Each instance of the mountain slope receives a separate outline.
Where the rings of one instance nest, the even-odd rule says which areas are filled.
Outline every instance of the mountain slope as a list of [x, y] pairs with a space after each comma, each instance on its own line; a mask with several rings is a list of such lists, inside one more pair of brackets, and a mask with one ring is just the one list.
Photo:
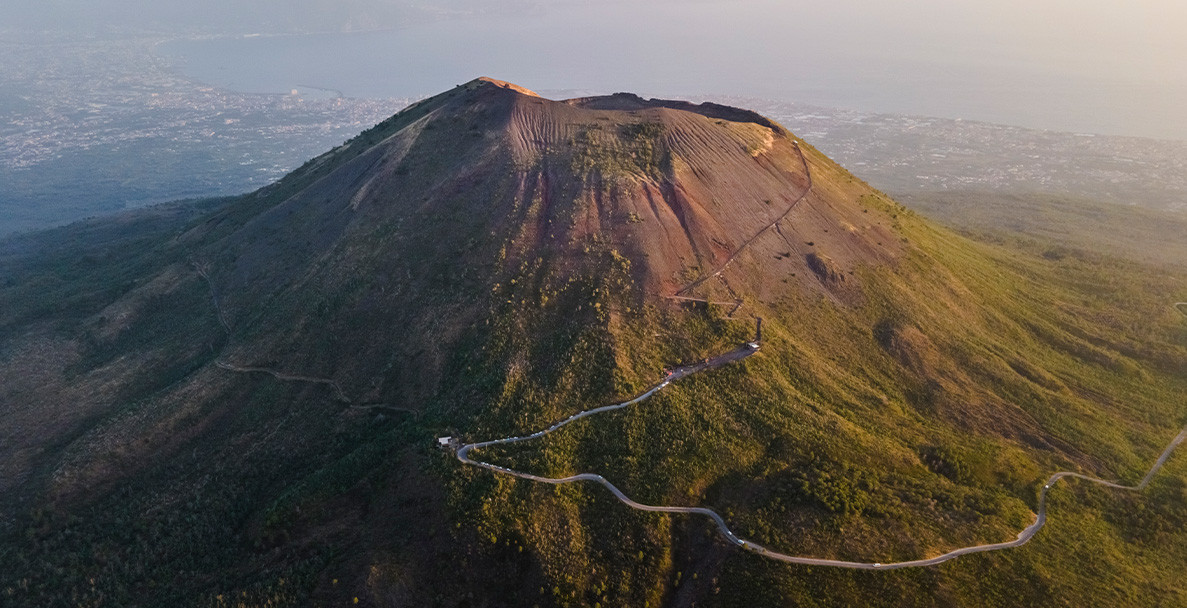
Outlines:
[[[785, 553], [867, 561], [916, 559], [968, 544], [1008, 540], [1030, 522], [1043, 478], [1059, 468], [1128, 479], [1141, 474], [1182, 423], [1187, 331], [1170, 303], [1187, 299], [1182, 278], [1110, 259], [1073, 255], [1057, 260], [972, 242], [936, 227], [862, 183], [779, 126], [747, 110], [619, 95], [557, 102], [505, 83], [482, 78], [414, 105], [267, 188], [206, 210], [79, 225], [4, 244], [0, 304], [0, 413], [11, 423], [1, 444], [0, 589], [19, 604], [284, 604], [455, 605], [582, 604], [1015, 604], [1052, 595], [1072, 604], [1131, 600], [1176, 604], [1186, 593], [1173, 565], [1183, 563], [1183, 460], [1173, 459], [1145, 496], [1114, 496], [1079, 486], [1052, 494], [1050, 527], [1025, 548], [897, 573], [836, 573], [773, 564], [722, 544], [703, 520], [632, 513], [598, 486], [544, 487], [464, 466], [431, 445], [440, 434], [479, 440], [543, 429], [577, 411], [621, 400], [661, 379], [664, 368], [718, 354], [751, 338], [755, 316], [764, 319], [764, 349], [747, 360], [680, 381], [643, 405], [574, 424], [536, 443], [489, 450], [485, 459], [546, 476], [596, 471], [644, 503], [714, 507], [743, 535]], [[1086, 562], [1120, 573], [1105, 581]], [[44, 244], [69, 240], [80, 243], [60, 252]]]

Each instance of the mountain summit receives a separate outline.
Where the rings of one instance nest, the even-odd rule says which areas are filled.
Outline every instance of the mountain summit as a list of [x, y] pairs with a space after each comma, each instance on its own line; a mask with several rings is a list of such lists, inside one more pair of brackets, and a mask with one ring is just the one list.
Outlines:
[[[284, 180], [225, 208], [180, 238], [208, 268], [221, 296], [222, 315], [232, 330], [255, 323], [262, 337], [325, 335], [317, 349], [271, 344], [263, 352], [288, 353], [366, 385], [376, 399], [394, 389], [408, 398], [425, 398], [437, 390], [447, 345], [466, 327], [490, 313], [484, 301], [498, 288], [525, 289], [515, 278], [525, 272], [551, 283], [605, 275], [607, 256], [625, 262], [632, 308], [662, 300], [719, 302], [734, 308], [747, 297], [768, 301], [812, 291], [842, 302], [860, 295], [855, 269], [889, 263], [901, 256], [903, 246], [893, 228], [898, 206], [877, 194], [778, 125], [752, 112], [720, 105], [644, 99], [628, 94], [560, 101], [542, 99], [524, 88], [489, 79], [478, 79], [415, 104], [344, 145], [306, 164]], [[311, 301], [325, 311], [349, 304], [350, 314], [308, 315]], [[401, 327], [403, 334], [395, 343], [372, 327]], [[391, 362], [393, 348], [404, 351], [399, 365]], [[374, 380], [384, 368], [395, 369], [387, 380]], [[310, 331], [295, 333], [294, 320], [307, 324]]]
[[[871, 573], [799, 568], [766, 560], [770, 553], [866, 564], [921, 562], [958, 548], [1013, 540], [1035, 520], [1037, 492], [1052, 471], [1078, 471], [1102, 479], [1138, 479], [1177, 431], [1181, 410], [1170, 397], [1187, 390], [1180, 315], [1167, 305], [1187, 298], [1149, 271], [1063, 250], [1013, 251], [941, 229], [867, 186], [779, 125], [747, 109], [618, 95], [553, 101], [506, 82], [481, 78], [417, 103], [257, 192], [230, 199], [161, 207], [0, 242], [0, 577], [0, 603], [19, 605], [863, 605], [1031, 604], [1057, 596], [1069, 604], [1128, 604], [1138, 587], [1168, 606], [1182, 598], [1182, 484], [1173, 458], [1143, 496], [1051, 488], [1050, 525], [1021, 550], [961, 557], [937, 569]], [[578, 475], [606, 482], [639, 503], [718, 512], [720, 536], [706, 517], [633, 512], [601, 485], [538, 483]], [[740, 552], [741, 538], [766, 552]], [[1136, 563], [1126, 551], [1158, 556]]]
[[[412, 221], [449, 219], [450, 227], [428, 243], [379, 243], [378, 248], [412, 246], [436, 259], [454, 259], [460, 267], [501, 258], [508, 266], [546, 253], [577, 265], [592, 239], [608, 244], [636, 263], [632, 273], [650, 294], [672, 295], [695, 277], [713, 272], [730, 260], [735, 268], [727, 277], [756, 293], [779, 292], [766, 275], [796, 276], [796, 284], [834, 286], [858, 265], [893, 261], [901, 249], [884, 206], [858, 204], [861, 196], [872, 193], [781, 127], [752, 112], [718, 105], [643, 99], [629, 94], [560, 101], [546, 100], [519, 86], [483, 78], [416, 104], [339, 149], [316, 160], [264, 195], [316, 175], [316, 180], [247, 222], [230, 240], [238, 255], [230, 290], [254, 301], [260, 288], [308, 271], [307, 261], [319, 259], [327, 250]], [[272, 243], [278, 234], [288, 235], [284, 262], [266, 259], [278, 253]], [[369, 245], [368, 256], [386, 255]], [[231, 315], [238, 305], [233, 296], [228, 302]], [[770, 238], [753, 239], [768, 230]], [[266, 268], [267, 278], [253, 271]]]

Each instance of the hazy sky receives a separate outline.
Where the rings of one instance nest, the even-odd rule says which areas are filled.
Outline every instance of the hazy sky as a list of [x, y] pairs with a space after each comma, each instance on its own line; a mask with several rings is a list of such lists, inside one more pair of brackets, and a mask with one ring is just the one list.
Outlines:
[[[830, 40], [829, 51], [848, 50], [856, 55], [883, 54], [938, 61], [1031, 64], [1038, 68], [1080, 74], [1124, 75], [1137, 79], [1169, 79], [1187, 82], [1187, 1], [1181, 0], [775, 0], [333, 0], [38, 0], [0, 0], [0, 26], [45, 27], [58, 24], [176, 28], [279, 29], [310, 26], [336, 30], [344, 27], [389, 26], [424, 15], [446, 16], [474, 10], [516, 12], [566, 4], [600, 6], [629, 20], [638, 4], [665, 5], [675, 12], [692, 5], [699, 15], [721, 14], [729, 30], [720, 32], [721, 37], [745, 41], [749, 29], [785, 28], [789, 35], [815, 41]], [[727, 15], [740, 13], [754, 17], [754, 22], [741, 26]], [[654, 25], [657, 36], [678, 36], [661, 22]]]
[[[149, 28], [160, 31], [241, 34], [317, 29], [332, 31], [409, 26], [437, 20], [434, 37], [419, 46], [420, 58], [395, 45], [405, 55], [382, 65], [358, 43], [322, 44], [316, 53], [257, 66], [260, 82], [244, 88], [273, 89], [263, 78], [283, 71], [299, 82], [322, 82], [353, 94], [375, 94], [333, 77], [340, 66], [383, 73], [398, 85], [403, 67], [439, 77], [441, 82], [421, 78], [424, 88], [381, 93], [424, 94], [486, 72], [536, 88], [617, 88], [656, 92], [800, 96], [797, 100], [864, 110], [971, 118], [1058, 129], [1187, 138], [1187, 0], [457, 0], [120, 0], [0, 0], [0, 26], [31, 28], [70, 23], [90, 29]], [[335, 64], [321, 73], [295, 74], [296, 69], [325, 60]], [[1131, 128], [1121, 123], [1136, 114], [1150, 114], [1144, 126]], [[514, 26], [517, 16], [550, 29], [533, 38], [537, 25]], [[470, 38], [447, 39], [454, 20]], [[237, 85], [254, 77], [251, 66], [241, 66]], [[488, 20], [467, 18], [477, 11], [489, 15], [492, 31], [482, 30]], [[482, 38], [487, 48], [464, 48], [474, 38]], [[202, 79], [219, 85], [219, 78], [204, 73]], [[1059, 121], [1065, 107], [1075, 120]], [[1091, 123], [1097, 114], [1105, 118], [1098, 127]]]
[[[886, 51], [938, 58], [948, 55], [977, 55], [987, 62], [1035, 61], [1048, 68], [1084, 72], [1128, 70], [1141, 77], [1187, 79], [1187, 3], [1183, 0], [903, 0], [630, 0], [209, 0], [202, 2], [179, 0], [0, 0], [0, 23], [45, 26], [68, 23], [141, 26], [147, 22], [180, 30], [205, 24], [284, 28], [295, 22], [334, 29], [370, 16], [392, 21], [381, 25], [395, 25], [413, 10], [444, 15], [467, 11], [520, 11], [568, 3], [594, 5], [630, 18], [632, 7], [642, 3], [668, 5], [675, 11], [690, 5], [710, 6], [724, 14], [761, 7], [766, 16], [754, 28], [809, 26], [812, 31], [795, 32], [812, 36], [825, 32], [851, 43], [855, 53]], [[742, 35], [746, 32], [722, 32], [723, 36]], [[657, 32], [664, 33], [663, 23], [656, 23]]]
[[914, 0], [907, 2], [882, 2], [855, 0], [832, 0], [826, 3], [767, 3], [782, 24], [795, 23], [797, 13], [835, 33], [854, 46], [855, 53], [874, 53], [882, 46], [887, 52], [936, 61], [979, 61], [987, 65], [1024, 64], [1069, 74], [1125, 76], [1137, 79], [1168, 79], [1187, 82], [1187, 1], [1174, 0]]

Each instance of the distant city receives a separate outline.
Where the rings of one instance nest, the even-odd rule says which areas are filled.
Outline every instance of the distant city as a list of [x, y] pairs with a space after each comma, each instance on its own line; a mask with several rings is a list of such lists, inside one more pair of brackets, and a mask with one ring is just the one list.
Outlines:
[[[119, 35], [81, 38], [65, 34], [0, 32], [0, 83], [0, 223], [0, 234], [43, 227], [117, 210], [172, 200], [238, 194], [258, 188], [405, 107], [416, 97], [377, 99], [348, 98], [309, 86], [297, 85], [286, 95], [243, 94], [213, 88], [185, 78], [154, 49], [168, 38], [157, 35]], [[865, 113], [766, 99], [703, 96], [698, 98], [751, 108], [772, 117], [876, 187], [892, 194], [944, 191], [1040, 192], [1187, 212], [1187, 142], [1045, 131], [959, 120]]]
[[717, 98], [723, 102], [747, 106], [773, 118], [876, 187], [892, 194], [941, 191], [984, 191], [1052, 194], [1187, 212], [1187, 142], [1049, 131], [961, 120], [866, 113], [809, 107], [773, 101]]
[[341, 99], [313, 89], [288, 95], [248, 95], [219, 90], [178, 77], [153, 51], [160, 38], [75, 39], [62, 36], [51, 42], [26, 43], [19, 35], [0, 35], [0, 51], [7, 59], [0, 66], [0, 163], [0, 233], [35, 228], [115, 210], [178, 199], [238, 194], [258, 188], [406, 106], [412, 99]]

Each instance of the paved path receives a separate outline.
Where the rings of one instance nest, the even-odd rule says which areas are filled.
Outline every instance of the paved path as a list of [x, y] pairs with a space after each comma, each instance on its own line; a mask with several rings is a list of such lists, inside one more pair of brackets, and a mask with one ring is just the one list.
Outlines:
[[[1142, 480], [1136, 485], [1125, 485], [1069, 471], [1057, 472], [1050, 477], [1041, 490], [1036, 519], [1012, 541], [959, 548], [932, 558], [895, 562], [859, 562], [795, 556], [777, 552], [737, 536], [718, 513], [708, 508], [646, 505], [633, 500], [601, 475], [585, 473], [562, 478], [549, 478], [515, 470], [470, 458], [470, 451], [496, 445], [514, 443], [531, 440], [553, 432], [575, 421], [604, 412], [626, 408], [647, 399], [680, 378], [746, 358], [758, 351], [747, 346], [701, 363], [676, 369], [664, 380], [630, 401], [583, 411], [531, 435], [513, 437], [463, 445], [457, 452], [457, 458], [464, 463], [520, 478], [555, 485], [584, 481], [596, 482], [607, 488], [622, 502], [634, 509], [651, 512], [704, 515], [712, 519], [723, 536], [734, 545], [770, 559], [796, 564], [854, 569], [887, 570], [937, 565], [964, 555], [1019, 547], [1030, 541], [1047, 522], [1047, 495], [1055, 484], [1066, 478], [1076, 478], [1119, 490], [1142, 491], [1163, 466], [1178, 446], [1187, 440], [1187, 428], [1183, 429], [1169, 444]], [[1174, 304], [1175, 309], [1187, 316], [1187, 302]]]

